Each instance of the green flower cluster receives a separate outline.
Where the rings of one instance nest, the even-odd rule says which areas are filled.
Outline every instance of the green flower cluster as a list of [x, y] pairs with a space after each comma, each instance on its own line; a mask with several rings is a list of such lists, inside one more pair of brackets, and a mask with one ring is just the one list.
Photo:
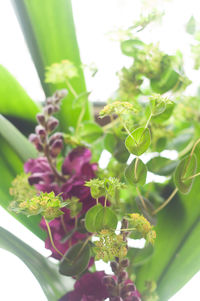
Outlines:
[[121, 259], [127, 256], [127, 250], [126, 241], [123, 240], [123, 235], [119, 234], [120, 235], [115, 234], [115, 232], [105, 229], [99, 233], [99, 236], [100, 240], [95, 242], [94, 253], [95, 251], [96, 257], [95, 255], [95, 260], [99, 260], [101, 259], [105, 262], [111, 261], [116, 257], [120, 258]]
[[78, 71], [77, 69], [71, 61], [67, 60], [64, 60], [59, 63], [52, 64], [52, 65], [46, 68], [45, 81], [48, 83], [54, 83], [54, 84], [58, 83], [62, 83], [66, 81], [66, 79], [77, 77], [78, 77]]

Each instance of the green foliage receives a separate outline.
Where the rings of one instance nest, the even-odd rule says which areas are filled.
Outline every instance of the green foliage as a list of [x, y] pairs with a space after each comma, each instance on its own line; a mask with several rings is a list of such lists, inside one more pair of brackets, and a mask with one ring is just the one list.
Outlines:
[[13, 235], [6, 230], [0, 227], [0, 247], [14, 254], [20, 258], [23, 262], [30, 270], [37, 279], [39, 284], [43, 290], [46, 296], [49, 301], [53, 301], [57, 300], [63, 296], [66, 292], [71, 290], [74, 282], [70, 278], [61, 276], [58, 272], [58, 268], [57, 264], [53, 263], [26, 244], [18, 238]]
[[195, 16], [191, 16], [187, 24], [186, 25], [186, 32], [192, 35], [195, 33], [196, 29], [196, 21], [194, 17]]
[[125, 177], [129, 184], [133, 185], [134, 184], [144, 185], [146, 181], [147, 172], [147, 168], [143, 161], [138, 158], [135, 158], [131, 163], [130, 165], [126, 167], [125, 172]]
[[150, 244], [149, 244], [143, 248], [129, 248], [128, 253], [128, 257], [131, 262], [133, 262], [133, 266], [136, 267], [140, 266], [147, 262], [152, 256], [154, 251], [154, 247]]
[[95, 123], [93, 122], [87, 121], [89, 122], [84, 122], [80, 127], [79, 131], [78, 135], [79, 134], [81, 140], [89, 144], [91, 144], [96, 141], [101, 137], [103, 136], [103, 131], [101, 127]]
[[90, 257], [90, 248], [89, 244], [84, 245], [84, 243], [80, 242], [70, 247], [67, 252], [62, 259], [59, 264], [59, 271], [62, 275], [69, 276], [76, 276], [83, 272], [87, 267], [89, 263]]
[[194, 153], [191, 157], [191, 155], [186, 156], [184, 159], [183, 158], [176, 168], [174, 175], [174, 181], [176, 186], [179, 190], [181, 193], [186, 194], [190, 192], [194, 180], [192, 177], [190, 180], [190, 177], [194, 175], [197, 167], [197, 163], [196, 156]]
[[87, 212], [85, 216], [85, 227], [89, 233], [90, 232], [95, 233], [96, 231], [96, 217], [100, 210], [103, 208], [101, 204], [100, 203], [90, 208]]
[[125, 143], [126, 147], [130, 153], [135, 154], [133, 155], [139, 156], [143, 154], [148, 148], [151, 142], [151, 138], [149, 129], [141, 127], [136, 129], [131, 133], [129, 135], [126, 139]]
[[148, 161], [147, 166], [148, 170], [153, 173], [163, 176], [168, 176], [172, 174], [176, 167], [178, 162], [164, 157], [158, 156], [159, 157], [155, 157]]
[[129, 113], [137, 112], [133, 105], [128, 102], [124, 102], [116, 101], [112, 103], [107, 105], [100, 111], [99, 116], [102, 118], [106, 117], [104, 116], [109, 116], [115, 114], [119, 116], [126, 115]]
[[118, 221], [118, 219], [115, 213], [111, 208], [107, 207], [103, 207], [102, 209], [97, 212], [95, 222], [96, 232], [98, 232], [105, 229], [114, 230], [116, 229]]
[[[65, 88], [67, 83], [51, 84], [45, 83], [45, 71], [46, 67], [58, 62], [65, 60], [72, 62], [78, 72], [78, 76], [71, 79], [70, 83], [77, 94], [81, 93], [86, 91], [85, 84], [80, 58], [76, 37], [71, 4], [71, 0], [60, 0], [59, 2], [54, 0], [46, 0], [42, 1], [36, 0], [28, 0], [22, 1], [12, 0], [16, 13], [18, 17], [28, 46], [38, 73], [42, 85], [46, 95], [49, 96], [57, 89]], [[69, 126], [76, 127], [79, 115], [82, 108], [73, 109], [73, 101], [74, 97], [70, 91], [68, 96], [64, 99], [59, 117], [62, 129], [67, 130]], [[88, 103], [85, 103], [85, 109], [84, 120], [90, 119], [91, 117]], [[67, 63], [67, 68], [70, 66]]]

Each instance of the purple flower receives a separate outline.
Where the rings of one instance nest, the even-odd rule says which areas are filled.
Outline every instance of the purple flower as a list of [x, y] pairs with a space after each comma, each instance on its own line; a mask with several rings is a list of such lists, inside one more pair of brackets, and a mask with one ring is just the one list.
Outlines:
[[98, 271], [98, 272], [84, 274], [79, 280], [77, 280], [74, 286], [74, 291], [68, 293], [59, 300], [60, 301], [101, 301], [106, 299], [109, 295], [106, 287], [103, 283], [103, 278], [106, 274], [102, 271]]

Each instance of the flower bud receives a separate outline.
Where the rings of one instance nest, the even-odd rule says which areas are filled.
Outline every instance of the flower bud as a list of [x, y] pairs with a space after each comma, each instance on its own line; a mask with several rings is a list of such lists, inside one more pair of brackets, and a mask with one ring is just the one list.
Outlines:
[[128, 273], [125, 271], [121, 271], [118, 277], [118, 283], [120, 283], [124, 281], [128, 278]]
[[121, 291], [121, 295], [123, 298], [126, 297], [130, 296], [130, 293], [136, 290], [136, 288], [134, 284], [133, 283], [129, 283], [127, 284], [123, 287]]
[[116, 275], [119, 265], [119, 264], [114, 261], [113, 260], [110, 264], [111, 268], [114, 274], [115, 273]]
[[35, 134], [30, 134], [28, 139], [29, 139], [30, 142], [35, 144], [40, 142], [39, 137]]
[[51, 132], [57, 127], [59, 123], [57, 119], [53, 117], [50, 117], [47, 123], [47, 128], [49, 132]]
[[40, 125], [45, 126], [45, 118], [44, 114], [40, 113], [36, 115], [37, 120]]
[[37, 125], [35, 130], [37, 135], [39, 135], [41, 142], [44, 143], [46, 139], [46, 131], [41, 125]]
[[55, 158], [55, 156], [56, 158], [61, 151], [63, 146], [63, 144], [62, 140], [55, 140], [52, 145], [50, 151], [50, 155]]
[[127, 229], [128, 227], [128, 220], [124, 219], [123, 218], [121, 228], [123, 229]]
[[49, 116], [53, 114], [54, 110], [54, 107], [51, 103], [49, 106], [48, 104], [45, 108], [44, 106], [44, 113]]
[[35, 144], [36, 149], [40, 152], [44, 151], [43, 150], [43, 147], [41, 143], [37, 143], [39, 144]]
[[55, 140], [62, 140], [63, 138], [63, 134], [59, 132], [57, 132], [51, 136], [49, 140], [49, 145], [52, 145]]
[[125, 268], [129, 266], [129, 261], [126, 257], [126, 259], [123, 259], [120, 263], [121, 267]]
[[112, 288], [116, 286], [116, 282], [112, 276], [104, 276], [103, 279], [103, 284], [108, 287]]
[[58, 112], [60, 109], [61, 108], [57, 105], [54, 105], [54, 112]]
[[56, 91], [54, 95], [55, 99], [55, 101], [54, 99], [55, 103], [59, 103], [60, 100], [67, 96], [68, 92], [66, 89], [64, 89]]
[[53, 102], [52, 97], [48, 97], [46, 100], [47, 105], [51, 105]]

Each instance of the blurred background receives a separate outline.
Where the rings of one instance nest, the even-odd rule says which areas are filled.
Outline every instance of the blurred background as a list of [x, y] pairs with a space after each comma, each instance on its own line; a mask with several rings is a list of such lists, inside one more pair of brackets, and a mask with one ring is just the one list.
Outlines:
[[[200, 2], [196, 0], [185, 1], [173, 0], [168, 1], [114, 0], [72, 0], [74, 18], [82, 62], [86, 65], [91, 67], [85, 69], [86, 82], [88, 90], [92, 91], [90, 99], [94, 102], [99, 101], [105, 102], [114, 92], [118, 86], [118, 78], [115, 73], [124, 66], [129, 66], [131, 62], [128, 57], [122, 55], [119, 44], [119, 29], [126, 28], [132, 25], [134, 20], [138, 19], [143, 11], [147, 12], [155, 8], [165, 12], [165, 16], [162, 19], [162, 23], [155, 25], [140, 35], [148, 42], [160, 42], [160, 49], [170, 54], [174, 54], [179, 48], [184, 56], [186, 74], [194, 82], [186, 89], [186, 94], [196, 93], [199, 85], [199, 71], [194, 71], [190, 48], [193, 38], [192, 36], [187, 34], [185, 30], [186, 24], [192, 15], [198, 20], [200, 16]], [[0, 1], [0, 36], [1, 41], [0, 54], [0, 63], [10, 71], [34, 100], [39, 102], [43, 101], [45, 97], [29, 52], [12, 6], [10, 1], [6, 0]], [[1, 270], [0, 275], [1, 287], [0, 296], [1, 300], [10, 301], [10, 300], [31, 301], [36, 300], [43, 301], [47, 300], [36, 280], [26, 266], [15, 256], [1, 249], [0, 250], [0, 262]], [[8, 230], [44, 255], [49, 256], [50, 252], [44, 248], [43, 242], [41, 241], [0, 207], [0, 225]], [[186, 286], [173, 297], [169, 301], [184, 301], [188, 300], [199, 301], [200, 299], [199, 287], [200, 273], [197, 273]], [[91, 77], [91, 69], [97, 70], [96, 76]]]

